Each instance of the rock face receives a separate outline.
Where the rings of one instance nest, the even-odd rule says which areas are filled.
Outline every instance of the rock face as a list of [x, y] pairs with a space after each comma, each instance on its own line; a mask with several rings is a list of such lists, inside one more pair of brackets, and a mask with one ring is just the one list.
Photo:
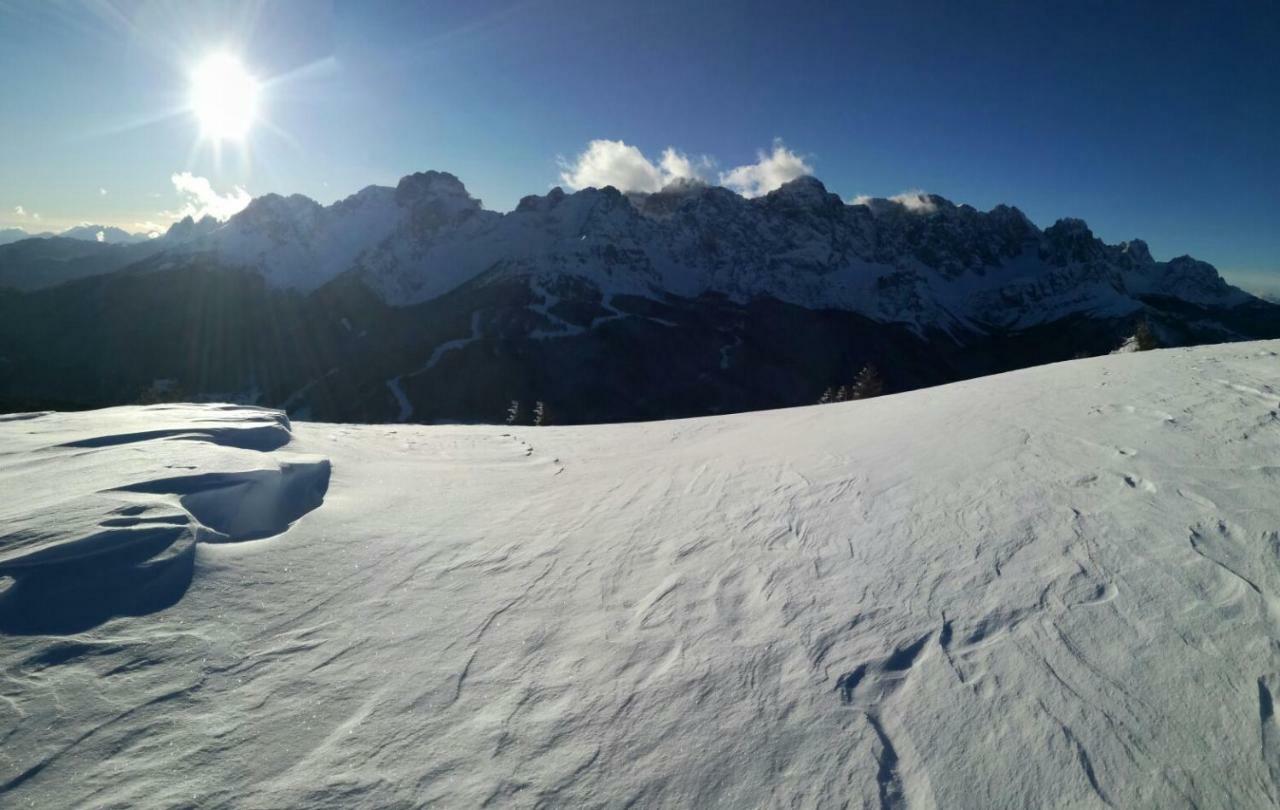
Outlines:
[[1146, 319], [1164, 346], [1280, 335], [1280, 310], [1226, 284], [1212, 266], [1187, 257], [1157, 263], [1141, 240], [1107, 246], [1079, 219], [1063, 219], [1042, 231], [1013, 206], [981, 211], [926, 193], [847, 204], [812, 177], [799, 178], [760, 198], [747, 199], [723, 188], [684, 181], [652, 194], [624, 194], [611, 187], [529, 196], [506, 215], [486, 210], [451, 173], [425, 172], [405, 177], [395, 188], [371, 186], [326, 208], [301, 195], [260, 197], [227, 222], [181, 222], [131, 263], [103, 262], [96, 277], [58, 286], [59, 274], [11, 271], [0, 248], [0, 277], [23, 277], [28, 294], [0, 296], [0, 350], [9, 365], [0, 382], [0, 405], [99, 405], [133, 401], [157, 379], [173, 379], [185, 397], [233, 397], [331, 419], [501, 420], [512, 399], [551, 402], [560, 421], [653, 418], [800, 404], [813, 401], [827, 386], [846, 384], [867, 361], [878, 364], [893, 390], [1111, 350]]

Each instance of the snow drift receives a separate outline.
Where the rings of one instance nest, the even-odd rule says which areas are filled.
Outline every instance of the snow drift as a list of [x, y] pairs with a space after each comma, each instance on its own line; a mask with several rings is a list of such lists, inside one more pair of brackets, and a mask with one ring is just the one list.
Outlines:
[[[334, 478], [321, 506], [270, 542], [194, 545], [195, 578], [179, 602], [142, 616], [121, 616], [75, 633], [0, 636], [1, 802], [18, 806], [788, 806], [952, 807], [1265, 806], [1280, 800], [1280, 734], [1274, 708], [1280, 681], [1280, 341], [1120, 355], [1043, 367], [863, 402], [681, 421], [573, 428], [406, 427], [294, 424], [289, 443], [246, 450], [193, 435], [239, 422], [256, 427], [277, 418], [253, 409], [198, 408], [39, 415], [1, 424], [7, 538], [21, 514], [25, 547], [3, 569], [21, 587], [20, 561], [61, 548], [119, 498], [225, 535], [280, 529], [308, 503], [285, 484], [263, 491], [245, 524], [219, 495], [207, 510], [191, 496], [233, 490], [218, 476], [277, 469], [285, 452], [333, 459]], [[103, 435], [164, 430], [190, 431], [117, 444]]]
[[20, 414], [0, 417], [7, 458], [0, 471], [6, 493], [24, 493], [3, 503], [4, 528], [0, 536], [0, 576], [10, 581], [0, 592], [0, 631], [12, 633], [75, 632], [117, 615], [136, 615], [164, 608], [179, 599], [191, 580], [196, 542], [236, 542], [278, 534], [322, 501], [330, 473], [327, 459], [260, 457], [290, 442], [289, 419], [279, 412], [250, 409], [156, 406], [73, 414]]

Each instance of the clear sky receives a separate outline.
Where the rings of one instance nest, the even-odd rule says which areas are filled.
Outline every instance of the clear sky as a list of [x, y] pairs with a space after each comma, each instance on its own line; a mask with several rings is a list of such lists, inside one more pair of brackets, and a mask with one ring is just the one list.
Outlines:
[[[508, 210], [524, 195], [593, 176], [578, 160], [593, 140], [612, 141], [614, 152], [587, 155], [604, 160], [641, 158], [657, 166], [668, 147], [712, 183], [757, 160], [760, 150], [794, 159], [846, 199], [921, 189], [985, 209], [1001, 202], [1017, 205], [1042, 226], [1062, 216], [1080, 216], [1109, 242], [1142, 236], [1158, 259], [1190, 252], [1243, 281], [1247, 274], [1280, 280], [1280, 3], [809, 2], [377, 2], [163, 3], [0, 1], [0, 226], [57, 230], [86, 220], [140, 230], [186, 211], [238, 204], [245, 194], [299, 192], [326, 202], [421, 169], [451, 170], [490, 208]], [[192, 72], [208, 54], [229, 51], [264, 85], [256, 119], [243, 141], [210, 141], [189, 106]]]

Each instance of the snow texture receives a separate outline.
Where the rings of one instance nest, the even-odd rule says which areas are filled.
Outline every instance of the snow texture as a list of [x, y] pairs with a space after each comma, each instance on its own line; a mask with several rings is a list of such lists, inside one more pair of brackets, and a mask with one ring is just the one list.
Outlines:
[[0, 633], [71, 633], [90, 628], [114, 616], [153, 612], [178, 600], [191, 582], [196, 544], [236, 542], [274, 536], [321, 502], [330, 476], [328, 460], [276, 452], [291, 441], [290, 422], [282, 412], [223, 406], [157, 406], [72, 414], [23, 414], [0, 416], [0, 430], [6, 451], [0, 465], [5, 493], [24, 493], [0, 504], [0, 574], [6, 581], [0, 591]]
[[[0, 636], [0, 803], [6, 806], [395, 807], [427, 806], [1074, 807], [1260, 807], [1280, 801], [1280, 735], [1275, 714], [1280, 662], [1280, 341], [1113, 355], [852, 403], [658, 423], [561, 428], [287, 425], [279, 415], [250, 408], [188, 406], [6, 417], [0, 424], [4, 574], [13, 580], [0, 598], [10, 635]], [[285, 532], [269, 540], [191, 544], [195, 577], [170, 605], [49, 633], [23, 595], [27, 578], [103, 551], [110, 555], [101, 593], [131, 592], [142, 575], [111, 531], [235, 539]], [[324, 492], [320, 458], [335, 465], [324, 503], [283, 531]], [[299, 495], [284, 469], [309, 470]], [[38, 594], [44, 607], [76, 599]]]

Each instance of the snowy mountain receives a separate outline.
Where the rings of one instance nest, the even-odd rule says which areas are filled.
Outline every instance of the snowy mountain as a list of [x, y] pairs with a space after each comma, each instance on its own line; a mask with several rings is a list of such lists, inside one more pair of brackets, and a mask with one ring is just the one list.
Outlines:
[[1280, 337], [1280, 309], [1226, 284], [1211, 265], [1186, 257], [1156, 263], [1143, 241], [1106, 245], [1079, 219], [1064, 219], [1042, 230], [1009, 205], [984, 212], [931, 195], [846, 203], [810, 176], [752, 200], [723, 188], [682, 181], [654, 194], [623, 194], [610, 187], [527, 197], [509, 214], [485, 210], [453, 174], [426, 172], [404, 177], [395, 188], [372, 186], [327, 207], [300, 195], [260, 197], [227, 221], [178, 222], [131, 263], [33, 270], [0, 250], [0, 283], [26, 292], [0, 297], [0, 351], [10, 373], [0, 377], [0, 408], [79, 407], [137, 402], [157, 379], [175, 379], [185, 398], [231, 397], [319, 418], [358, 421], [501, 421], [512, 400], [548, 402], [562, 422], [666, 418], [810, 403], [827, 387], [845, 384], [868, 362], [879, 365], [893, 391], [1113, 350], [1145, 320], [1163, 346]]
[[222, 223], [211, 215], [206, 215], [199, 220], [195, 220], [192, 216], [187, 216], [171, 225], [163, 236], [166, 243], [178, 243], [204, 236], [219, 228]]
[[145, 233], [131, 233], [117, 227], [84, 223], [56, 234], [48, 231], [31, 233], [21, 228], [0, 228], [0, 246], [28, 239], [45, 239], [54, 237], [112, 244], [134, 244], [147, 242], [151, 237]]
[[145, 233], [131, 233], [117, 227], [85, 223], [60, 232], [59, 236], [66, 238], [100, 242], [111, 244], [133, 244], [147, 241], [150, 237]]
[[[22, 237], [7, 243], [0, 238], [0, 287], [28, 291], [53, 287], [83, 278], [111, 273], [133, 265], [153, 255], [210, 233], [223, 224], [207, 215], [197, 223], [190, 216], [173, 224], [161, 238], [152, 238], [145, 234], [130, 234], [119, 229], [92, 225], [83, 225], [57, 235], [51, 233], [31, 234], [15, 229]], [[96, 239], [99, 231], [103, 232], [103, 240]]]
[[310, 292], [357, 266], [357, 260], [381, 247], [389, 251], [447, 231], [455, 239], [466, 237], [449, 229], [468, 213], [488, 214], [488, 220], [499, 219], [500, 215], [479, 211], [479, 204], [452, 175], [431, 172], [405, 177], [396, 188], [371, 186], [326, 208], [302, 195], [283, 196], [270, 194], [254, 199], [249, 206], [222, 225], [208, 218], [200, 223], [181, 222], [172, 227], [167, 237], [176, 237], [185, 242], [175, 253], [192, 261], [214, 261], [224, 266], [253, 270], [272, 287]]
[[21, 228], [0, 228], [0, 245], [4, 245], [23, 240], [33, 238], [41, 238], [54, 235], [48, 232], [36, 233], [30, 233]]
[[1094, 237], [1082, 220], [1064, 219], [1042, 232], [1015, 208], [1000, 206], [987, 213], [928, 194], [909, 202], [881, 199], [849, 206], [811, 177], [800, 178], [763, 197], [749, 200], [722, 188], [683, 182], [655, 194], [622, 194], [611, 188], [527, 197], [508, 215], [485, 211], [452, 174], [429, 172], [406, 177], [396, 189], [373, 186], [328, 208], [300, 195], [263, 197], [189, 250], [211, 250], [222, 262], [255, 270], [273, 286], [309, 291], [350, 270], [391, 306], [406, 306], [434, 299], [489, 271], [493, 278], [527, 277], [532, 285], [572, 277], [598, 297], [621, 293], [654, 298], [719, 294], [741, 303], [763, 296], [810, 309], [841, 309], [879, 320], [947, 330], [1024, 327], [1077, 313], [1126, 314], [1141, 310], [1140, 295], [1160, 294], [1199, 304], [1229, 307], [1252, 299], [1224, 282], [1212, 266], [1185, 257], [1157, 264], [1140, 239], [1110, 247]]
[[1280, 453], [1280, 341], [1127, 354], [1064, 363], [862, 402], [678, 421], [584, 427], [380, 426], [292, 423], [278, 412], [220, 404], [5, 416], [0, 430], [0, 615], [1, 804], [5, 806], [396, 807], [560, 806], [655, 807], [1266, 807], [1280, 801], [1280, 658], [1277, 458]]

